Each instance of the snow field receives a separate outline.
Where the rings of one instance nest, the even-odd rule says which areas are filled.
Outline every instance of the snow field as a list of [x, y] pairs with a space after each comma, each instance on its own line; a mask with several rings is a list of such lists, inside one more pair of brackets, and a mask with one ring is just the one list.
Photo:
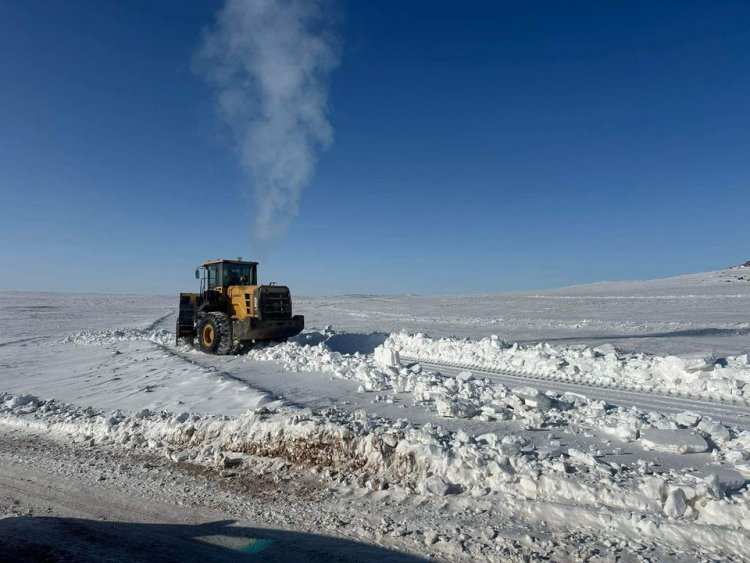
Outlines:
[[479, 340], [494, 333], [511, 342], [525, 343], [550, 342], [596, 346], [603, 343], [664, 356], [671, 354], [713, 353], [725, 357], [750, 351], [750, 281], [747, 267], [722, 270], [658, 280], [626, 282], [607, 282], [553, 290], [474, 295], [413, 296], [358, 295], [300, 298], [295, 300], [296, 311], [305, 315], [307, 327], [321, 327], [333, 323], [338, 329], [356, 333], [375, 331], [394, 333], [404, 330], [412, 334], [423, 332], [432, 337], [465, 337]]
[[[358, 499], [382, 505], [384, 530], [395, 537], [426, 513], [416, 532], [431, 554], [467, 560], [499, 559], [502, 531], [513, 521], [534, 536], [529, 542], [570, 537], [559, 545], [581, 546], [612, 558], [624, 540], [654, 553], [654, 545], [664, 546], [663, 557], [750, 558], [750, 492], [750, 427], [744, 413], [747, 403], [750, 284], [728, 271], [650, 282], [599, 285], [530, 294], [428, 297], [351, 296], [295, 299], [296, 312], [305, 314], [308, 326], [334, 325], [347, 331], [309, 330], [285, 344], [252, 348], [244, 356], [214, 357], [174, 343], [174, 297], [0, 294], [0, 314], [11, 331], [0, 336], [0, 423], [71, 438], [78, 451], [121, 451], [123, 456], [161, 455], [167, 464], [191, 463], [213, 468], [223, 477], [248, 476], [255, 468], [284, 480], [311, 471], [331, 486], [318, 492], [333, 504]], [[614, 407], [628, 395], [637, 408]], [[628, 352], [623, 349], [649, 350], [652, 354]]]
[[18, 351], [12, 360], [23, 369], [24, 375], [6, 383], [5, 390], [9, 392], [33, 393], [38, 396], [55, 398], [86, 406], [135, 412], [146, 408], [156, 412], [189, 410], [206, 414], [225, 414], [234, 415], [265, 405], [273, 408], [283, 403], [270, 394], [236, 379], [213, 366], [200, 365], [191, 359], [200, 353], [192, 349], [177, 349], [174, 345], [174, 333], [159, 329], [128, 328], [96, 331], [82, 331], [46, 345], [30, 346]]
[[[448, 432], [431, 423], [418, 427], [405, 420], [390, 421], [371, 417], [363, 411], [351, 413], [332, 408], [320, 413], [288, 406], [272, 409], [265, 407], [234, 417], [142, 412], [133, 415], [96, 413], [39, 401], [32, 397], [5, 396], [1, 413], [21, 424], [37, 424], [71, 433], [81, 440], [108, 440], [130, 447], [157, 449], [174, 460], [216, 465], [235, 453], [277, 457], [293, 462], [334, 471], [346, 485], [393, 489], [432, 496], [461, 495], [471, 499], [529, 499], [550, 504], [563, 512], [574, 506], [587, 507], [607, 521], [616, 521], [621, 528], [656, 538], [668, 530], [679, 536], [690, 528], [663, 527], [664, 517], [737, 531], [737, 549], [748, 551], [742, 530], [750, 529], [750, 498], [743, 473], [729, 470], [702, 476], [673, 469], [659, 476], [648, 461], [631, 466], [604, 461], [602, 453], [562, 448], [551, 431], [548, 448], [536, 448], [520, 435], [470, 434], [464, 431]], [[512, 389], [465, 372], [454, 378], [423, 369], [418, 365], [400, 366], [397, 342], [422, 336], [392, 335], [371, 354], [343, 354], [330, 349], [327, 343], [343, 336], [332, 331], [308, 331], [293, 342], [251, 349], [244, 358], [279, 362], [290, 371], [319, 371], [360, 383], [360, 392], [372, 392], [383, 401], [404, 393], [441, 417], [517, 421], [522, 427], [550, 431], [567, 428], [582, 432], [595, 428], [626, 443], [638, 440], [649, 449], [685, 454], [711, 449], [717, 461], [746, 472], [750, 448], [750, 437], [744, 430], [727, 427], [694, 413], [667, 415], [620, 408], [582, 397], [543, 392], [530, 387]], [[165, 331], [120, 330], [79, 333], [65, 340], [75, 345], [100, 345], [115, 341], [146, 339], [162, 346], [172, 345], [173, 335]], [[687, 534], [713, 542], [704, 526]]]

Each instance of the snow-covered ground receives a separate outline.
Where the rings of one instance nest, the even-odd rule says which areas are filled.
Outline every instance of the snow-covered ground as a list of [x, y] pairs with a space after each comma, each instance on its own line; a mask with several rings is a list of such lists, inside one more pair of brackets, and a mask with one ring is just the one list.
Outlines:
[[319, 497], [322, 520], [300, 511], [298, 518], [271, 519], [265, 525], [346, 538], [407, 553], [461, 560], [503, 560], [527, 557], [566, 559], [636, 555], [668, 559], [750, 558], [750, 288], [750, 267], [645, 282], [605, 283], [544, 292], [438, 297], [355, 296], [296, 298], [296, 312], [306, 315], [307, 331], [286, 343], [254, 348], [239, 357], [212, 357], [174, 343], [175, 298], [171, 297], [0, 293], [0, 428], [75, 448], [96, 448], [113, 457], [152, 456], [176, 467], [201, 467], [220, 482], [274, 474], [281, 482], [306, 478]]
[[360, 295], [303, 299], [298, 311], [304, 313], [310, 326], [322, 327], [333, 321], [337, 329], [352, 332], [382, 331], [388, 333], [405, 330], [411, 333], [425, 332], [434, 337], [451, 336], [481, 338], [496, 334], [506, 340], [523, 344], [540, 342], [595, 345], [609, 343], [623, 349], [663, 354], [676, 353], [715, 352], [721, 356], [747, 350], [750, 333], [750, 268], [734, 268], [720, 271], [640, 282], [608, 282], [549, 291], [506, 293], [490, 295], [465, 295], [436, 297]]

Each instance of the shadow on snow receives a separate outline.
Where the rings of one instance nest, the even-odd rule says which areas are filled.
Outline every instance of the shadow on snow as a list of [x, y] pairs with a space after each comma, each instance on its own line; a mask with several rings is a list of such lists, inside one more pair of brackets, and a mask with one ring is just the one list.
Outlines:
[[297, 344], [315, 346], [323, 341], [330, 350], [344, 354], [352, 354], [356, 353], [365, 354], [372, 354], [376, 348], [384, 343], [391, 334], [383, 332], [375, 332], [367, 334], [361, 333], [339, 333], [307, 332], [301, 334], [293, 339]]
[[550, 338], [546, 338], [542, 340], [534, 339], [530, 339], [518, 340], [519, 343], [536, 343], [541, 341], [548, 342], [577, 342], [623, 340], [658, 338], [691, 337], [722, 336], [741, 336], [750, 334], [750, 327], [732, 328], [708, 328], [689, 329], [663, 332], [632, 334], [620, 334], [577, 336]]
[[0, 520], [0, 552], [5, 560], [18, 562], [109, 561], [178, 561], [182, 562], [231, 561], [292, 561], [296, 563], [333, 561], [372, 561], [413, 563], [425, 561], [421, 558], [354, 541], [314, 534], [239, 526], [232, 520], [218, 521], [192, 525], [182, 524], [115, 522], [53, 517], [11, 517]]

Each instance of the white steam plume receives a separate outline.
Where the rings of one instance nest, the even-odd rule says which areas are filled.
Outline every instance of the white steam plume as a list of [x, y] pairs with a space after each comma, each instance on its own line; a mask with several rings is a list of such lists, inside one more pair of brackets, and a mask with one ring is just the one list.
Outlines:
[[241, 164], [252, 180], [257, 206], [253, 235], [254, 242], [262, 249], [284, 234], [297, 213], [301, 193], [313, 175], [318, 155], [332, 144], [333, 130], [327, 118], [328, 77], [339, 62], [338, 40], [335, 34], [336, 20], [333, 0], [227, 0], [214, 25], [206, 32], [196, 61], [199, 72], [215, 87], [220, 114], [233, 131]]

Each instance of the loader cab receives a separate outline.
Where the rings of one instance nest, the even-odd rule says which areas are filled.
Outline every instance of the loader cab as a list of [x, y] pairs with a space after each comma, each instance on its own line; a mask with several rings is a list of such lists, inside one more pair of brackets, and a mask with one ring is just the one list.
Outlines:
[[257, 285], [257, 262], [253, 262], [237, 260], [218, 260], [206, 262], [196, 270], [196, 277], [201, 280], [201, 294], [210, 291], [214, 291], [225, 292], [229, 286], [242, 286]]

